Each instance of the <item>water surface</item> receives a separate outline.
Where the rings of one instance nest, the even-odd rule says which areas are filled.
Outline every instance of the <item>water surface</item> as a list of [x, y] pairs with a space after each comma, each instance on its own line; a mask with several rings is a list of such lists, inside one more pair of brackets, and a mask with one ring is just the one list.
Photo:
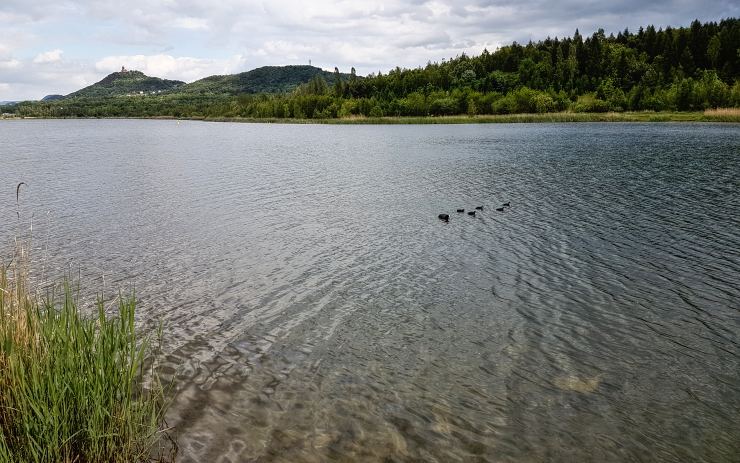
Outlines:
[[[167, 421], [177, 429], [181, 461], [321, 462], [326, 461], [530, 461], [737, 461], [740, 454], [740, 288], [740, 132], [737, 125], [685, 124], [566, 124], [439, 126], [317, 126], [109, 120], [61, 121], [3, 121], [0, 126], [0, 230], [7, 250], [13, 234], [33, 232], [37, 278], [52, 280], [70, 271], [80, 277], [89, 301], [97, 291], [136, 288], [143, 327], [164, 323], [165, 376], [176, 381], [176, 397]], [[20, 222], [16, 217], [15, 185], [22, 180], [29, 185], [21, 192]], [[484, 206], [475, 218], [454, 211]], [[452, 216], [448, 225], [436, 219], [442, 211]], [[512, 206], [502, 213], [494, 209], [507, 200]]]

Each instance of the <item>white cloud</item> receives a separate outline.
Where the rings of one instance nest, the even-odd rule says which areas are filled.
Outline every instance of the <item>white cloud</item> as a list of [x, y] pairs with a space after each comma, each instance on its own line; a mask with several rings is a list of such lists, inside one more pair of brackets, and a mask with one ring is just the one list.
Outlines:
[[200, 18], [186, 17], [174, 19], [171, 23], [171, 27], [192, 30], [208, 30], [209, 28], [207, 20]]
[[124, 7], [119, 0], [0, 0], [0, 80], [12, 86], [1, 90], [0, 99], [36, 98], [45, 94], [75, 91], [74, 85], [93, 83], [123, 65], [156, 76], [189, 81], [212, 74], [239, 72], [264, 65], [301, 64], [311, 62], [327, 69], [355, 67], [360, 75], [398, 67], [413, 67], [465, 53], [474, 54], [501, 44], [569, 35], [578, 27], [585, 36], [602, 27], [609, 33], [648, 24], [682, 26], [697, 18], [705, 21], [740, 16], [740, 3], [727, 0], [656, 0], [649, 2], [641, 0], [466, 0], [384, 0], [380, 2], [349, 0], [157, 0], [127, 0]]
[[16, 59], [10, 59], [6, 60], [0, 60], [0, 69], [8, 70], [17, 69], [21, 67], [22, 65], [21, 61], [20, 61]]
[[10, 46], [3, 43], [0, 43], [0, 58], [6, 57], [10, 56], [11, 47]]
[[7, 60], [0, 59], [0, 80], [3, 84], [0, 88], [0, 101], [8, 100], [38, 99], [47, 94], [67, 94], [101, 79], [101, 75], [85, 63], [77, 61], [66, 61], [61, 55], [57, 61], [52, 53], [52, 61], [42, 59], [39, 63], [34, 59], [23, 60], [15, 58]]
[[148, 75], [177, 80], [192, 81], [215, 74], [228, 74], [240, 72], [246, 70], [246, 58], [241, 55], [235, 55], [225, 60], [203, 59], [191, 57], [176, 57], [164, 54], [150, 55], [110, 56], [103, 58], [95, 63], [95, 70], [105, 73], [119, 71], [122, 65], [129, 69], [138, 70]]
[[320, 47], [313, 45], [306, 45], [302, 43], [284, 40], [270, 40], [263, 43], [261, 47], [254, 52], [255, 56], [270, 57], [294, 61], [306, 57], [306, 61], [312, 56], [318, 55], [321, 51]]
[[53, 63], [61, 61], [63, 52], [61, 49], [55, 49], [53, 50], [47, 51], [39, 54], [33, 59], [33, 63], [40, 64], [49, 63]]

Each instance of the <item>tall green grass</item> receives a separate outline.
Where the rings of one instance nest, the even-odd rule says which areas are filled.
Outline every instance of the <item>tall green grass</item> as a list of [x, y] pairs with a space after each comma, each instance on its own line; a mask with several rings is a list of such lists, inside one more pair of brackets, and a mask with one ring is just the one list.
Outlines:
[[159, 446], [163, 435], [164, 413], [166, 404], [164, 390], [153, 370], [144, 366], [152, 352], [150, 341], [139, 336], [134, 324], [136, 306], [135, 297], [119, 297], [116, 315], [108, 316], [103, 301], [97, 302], [97, 315], [82, 316], [70, 285], [65, 285], [46, 297], [35, 296], [30, 287], [27, 260], [17, 252], [11, 264], [0, 269], [0, 462], [66, 463], [71, 462], [134, 462], [171, 459]]

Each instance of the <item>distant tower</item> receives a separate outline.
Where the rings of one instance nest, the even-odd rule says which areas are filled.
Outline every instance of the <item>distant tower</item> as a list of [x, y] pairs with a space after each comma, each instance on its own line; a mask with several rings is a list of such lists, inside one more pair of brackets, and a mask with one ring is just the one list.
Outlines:
[[309, 59], [309, 66], [311, 66], [311, 59]]
[[126, 73], [127, 71], [124, 66], [122, 66], [121, 71], [121, 73]]

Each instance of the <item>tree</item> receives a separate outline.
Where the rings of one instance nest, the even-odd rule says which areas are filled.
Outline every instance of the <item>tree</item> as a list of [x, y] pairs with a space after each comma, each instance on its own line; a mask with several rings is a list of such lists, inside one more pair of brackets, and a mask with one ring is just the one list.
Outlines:
[[658, 29], [649, 25], [635, 34], [625, 29], [615, 36], [601, 30], [584, 40], [577, 29], [572, 38], [549, 38], [523, 46], [515, 42], [492, 52], [486, 50], [479, 56], [460, 56], [411, 69], [395, 68], [384, 76], [381, 72], [360, 78], [353, 67], [348, 78], [343, 79], [337, 67], [330, 77], [331, 86], [314, 70], [300, 76], [302, 84], [289, 93], [264, 93], [281, 92], [273, 82], [282, 78], [275, 70], [262, 71], [260, 86], [248, 91], [241, 85], [225, 86], [212, 79], [179, 87], [157, 96], [105, 98], [101, 96], [66, 98], [58, 102], [28, 102], [2, 109], [26, 116], [84, 117], [177, 115], [185, 117], [202, 116], [287, 117], [340, 117], [359, 114], [411, 115], [558, 111], [568, 109], [576, 111], [601, 111], [626, 109], [685, 110], [740, 104], [740, 19], [731, 18], [715, 23], [693, 22], [690, 27]]
[[341, 97], [344, 93], [344, 88], [340, 73], [337, 67], [335, 67], [334, 72], [334, 96], [339, 97]]
[[720, 39], [718, 35], [714, 35], [710, 40], [707, 49], [707, 56], [712, 66], [716, 67], [720, 54], [720, 49], [721, 43]]

